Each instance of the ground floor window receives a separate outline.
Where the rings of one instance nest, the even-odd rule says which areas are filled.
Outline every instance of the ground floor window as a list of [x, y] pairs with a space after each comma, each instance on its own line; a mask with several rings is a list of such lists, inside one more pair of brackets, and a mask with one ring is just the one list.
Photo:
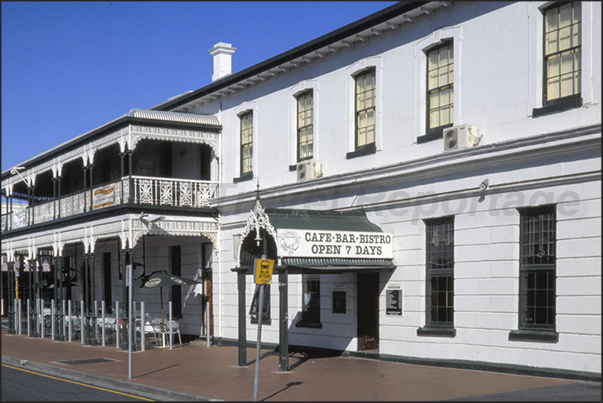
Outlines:
[[316, 327], [321, 327], [320, 308], [320, 279], [318, 274], [302, 274], [302, 307], [301, 320], [298, 322], [297, 326]]

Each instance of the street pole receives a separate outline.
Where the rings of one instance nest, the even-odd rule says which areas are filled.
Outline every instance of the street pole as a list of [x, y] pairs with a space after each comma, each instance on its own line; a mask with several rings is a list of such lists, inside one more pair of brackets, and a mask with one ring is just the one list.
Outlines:
[[261, 336], [261, 331], [263, 319], [263, 315], [262, 311], [264, 299], [264, 290], [265, 284], [260, 284], [259, 295], [258, 318], [257, 340], [256, 355], [255, 381], [254, 379], [254, 401], [257, 401], [258, 396], [259, 376], [260, 358]]
[[128, 264], [127, 269], [127, 277], [128, 291], [129, 296], [128, 299], [128, 345], [129, 367], [128, 365], [129, 370], [129, 374], [128, 378], [131, 379], [132, 377], [132, 287], [132, 264]]

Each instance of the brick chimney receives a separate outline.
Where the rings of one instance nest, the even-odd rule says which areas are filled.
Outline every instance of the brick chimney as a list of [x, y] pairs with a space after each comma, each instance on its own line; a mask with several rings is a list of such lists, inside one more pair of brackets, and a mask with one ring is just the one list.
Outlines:
[[214, 73], [212, 76], [212, 82], [231, 74], [232, 70], [231, 56], [236, 49], [229, 43], [220, 42], [215, 44], [213, 48], [209, 50], [210, 54], [214, 57]]

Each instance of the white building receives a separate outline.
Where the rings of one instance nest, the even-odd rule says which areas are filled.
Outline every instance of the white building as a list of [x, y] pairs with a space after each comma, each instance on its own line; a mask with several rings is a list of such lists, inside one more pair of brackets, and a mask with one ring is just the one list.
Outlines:
[[[124, 301], [121, 274], [128, 263], [142, 263], [136, 275], [162, 269], [203, 282], [203, 286], [174, 288], [169, 292], [182, 333], [194, 336], [213, 335], [213, 343], [246, 345], [256, 340], [257, 318], [248, 316], [254, 293], [253, 261], [264, 254], [276, 264], [261, 341], [281, 349], [281, 370], [287, 370], [287, 348], [319, 348], [384, 359], [601, 380], [601, 4], [597, 2], [402, 2], [242, 71], [231, 73], [232, 44], [218, 43], [210, 51], [214, 58], [213, 83], [145, 110], [136, 110], [25, 162], [19, 176], [2, 172], [2, 196], [33, 195], [25, 225], [3, 228], [2, 251], [10, 262], [39, 259], [40, 250], [85, 279], [86, 267], [92, 267], [93, 300]], [[151, 313], [160, 310], [158, 291], [136, 290], [136, 301], [144, 301]], [[73, 287], [72, 299], [84, 299], [83, 287]], [[239, 364], [246, 362], [245, 351], [240, 349]]]

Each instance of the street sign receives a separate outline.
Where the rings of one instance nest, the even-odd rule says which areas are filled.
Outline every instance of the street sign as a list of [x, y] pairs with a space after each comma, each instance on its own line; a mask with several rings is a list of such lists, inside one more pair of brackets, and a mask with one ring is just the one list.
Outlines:
[[254, 275], [256, 284], [272, 284], [272, 277], [273, 269], [275, 261], [268, 259], [256, 259], [254, 270]]

